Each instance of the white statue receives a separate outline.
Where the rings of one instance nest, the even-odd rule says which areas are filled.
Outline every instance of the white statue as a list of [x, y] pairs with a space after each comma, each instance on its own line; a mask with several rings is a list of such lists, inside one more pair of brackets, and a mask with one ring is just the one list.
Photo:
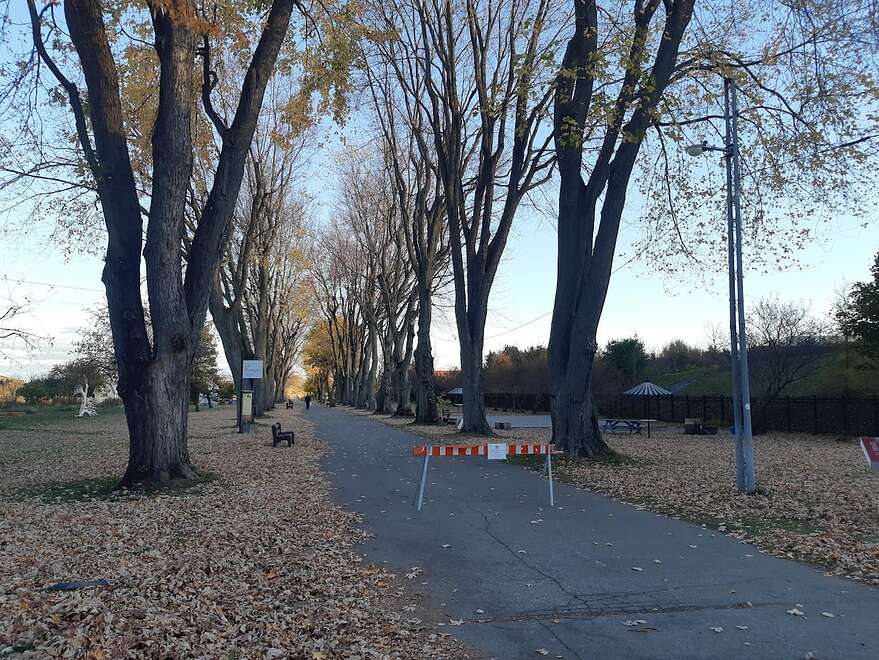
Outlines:
[[74, 392], [74, 396], [79, 396], [82, 398], [81, 403], [80, 410], [77, 417], [91, 417], [97, 415], [96, 406], [94, 397], [88, 397], [88, 382], [85, 380], [79, 384]]

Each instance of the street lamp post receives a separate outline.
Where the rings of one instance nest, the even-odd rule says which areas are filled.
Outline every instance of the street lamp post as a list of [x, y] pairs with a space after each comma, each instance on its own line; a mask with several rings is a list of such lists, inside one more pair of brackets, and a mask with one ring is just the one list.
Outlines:
[[698, 156], [708, 151], [718, 151], [724, 154], [726, 168], [727, 206], [729, 312], [734, 422], [736, 441], [736, 483], [738, 491], [751, 494], [756, 491], [755, 471], [754, 466], [747, 341], [744, 306], [744, 281], [742, 260], [741, 185], [740, 160], [738, 138], [738, 113], [736, 84], [732, 79], [724, 78], [724, 98], [726, 133], [724, 147], [709, 146], [706, 142], [686, 147], [686, 152], [692, 156]]

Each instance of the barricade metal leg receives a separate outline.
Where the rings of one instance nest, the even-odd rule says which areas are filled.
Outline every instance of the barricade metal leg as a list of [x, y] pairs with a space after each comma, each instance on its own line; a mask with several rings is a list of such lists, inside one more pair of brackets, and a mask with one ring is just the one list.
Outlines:
[[549, 478], [549, 492], [550, 506], [554, 509], [554, 503], [553, 480], [552, 473], [551, 452], [551, 448], [548, 448], [546, 456], [546, 466]]
[[423, 502], [423, 498], [425, 487], [428, 470], [428, 466], [430, 454], [430, 449], [429, 447], [424, 459], [421, 482], [419, 487], [419, 491], [417, 503], [417, 510], [421, 511]]

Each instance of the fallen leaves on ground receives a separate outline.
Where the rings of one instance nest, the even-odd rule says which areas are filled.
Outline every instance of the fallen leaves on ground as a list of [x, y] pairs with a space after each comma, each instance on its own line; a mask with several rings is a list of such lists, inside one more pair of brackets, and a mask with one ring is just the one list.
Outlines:
[[[354, 515], [332, 505], [319, 463], [324, 447], [298, 412], [275, 411], [272, 416], [297, 433], [295, 448], [272, 448], [267, 422], [250, 435], [235, 434], [233, 414], [227, 410], [192, 414], [190, 450], [195, 464], [216, 478], [180, 492], [149, 496], [135, 495], [101, 496], [71, 482], [103, 477], [108, 483], [122, 475], [128, 451], [122, 415], [107, 415], [91, 420], [40, 425], [31, 430], [3, 431], [0, 443], [0, 652], [30, 657], [160, 657], [383, 658], [466, 657], [467, 652], [448, 636], [428, 632], [419, 620], [400, 614], [407, 581], [383, 568], [364, 563], [355, 548], [365, 538]], [[111, 585], [68, 592], [46, 592], [45, 587], [63, 580], [107, 578]], [[70, 482], [67, 488], [57, 488], [57, 482]]]
[[[776, 556], [809, 562], [826, 568], [829, 572], [879, 585], [879, 505], [874, 494], [879, 490], [879, 473], [867, 470], [861, 450], [852, 437], [843, 442], [828, 436], [770, 433], [753, 438], [759, 494], [749, 496], [738, 494], [735, 488], [734, 439], [729, 433], [712, 436], [685, 436], [679, 426], [661, 424], [653, 428], [652, 439], [642, 435], [605, 434], [607, 442], [624, 460], [592, 461], [553, 459], [554, 473], [558, 478], [642, 508], [703, 523], [727, 535], [752, 543]], [[484, 437], [460, 434], [450, 425], [413, 425], [410, 420], [376, 415], [376, 419], [425, 437], [430, 442], [457, 443], [486, 442]], [[549, 442], [550, 431], [542, 429], [495, 430], [500, 437], [526, 442]]]

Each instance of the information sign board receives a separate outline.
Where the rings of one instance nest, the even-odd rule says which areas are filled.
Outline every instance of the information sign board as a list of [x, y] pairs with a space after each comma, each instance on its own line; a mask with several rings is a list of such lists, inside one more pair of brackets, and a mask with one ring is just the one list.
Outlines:
[[263, 360], [253, 359], [246, 359], [242, 361], [242, 378], [247, 379], [263, 379]]

